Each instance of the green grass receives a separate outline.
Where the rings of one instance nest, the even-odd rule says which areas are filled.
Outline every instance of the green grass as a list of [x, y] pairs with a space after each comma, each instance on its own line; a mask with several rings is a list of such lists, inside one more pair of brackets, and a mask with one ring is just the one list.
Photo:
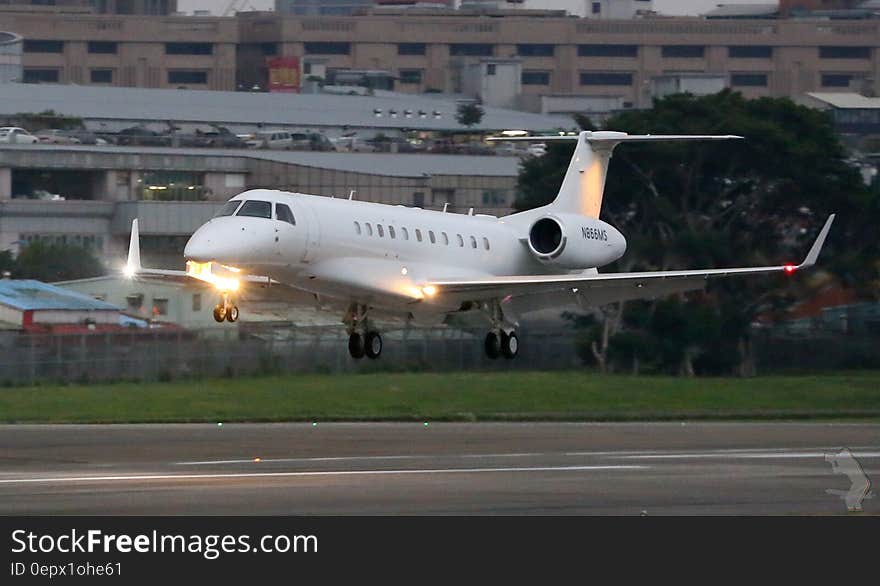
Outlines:
[[181, 422], [377, 420], [584, 420], [869, 418], [880, 418], [880, 372], [855, 372], [802, 376], [771, 376], [746, 379], [603, 376], [581, 371], [562, 372], [479, 372], [440, 374], [299, 375], [154, 383], [130, 383], [0, 388], [0, 422]]

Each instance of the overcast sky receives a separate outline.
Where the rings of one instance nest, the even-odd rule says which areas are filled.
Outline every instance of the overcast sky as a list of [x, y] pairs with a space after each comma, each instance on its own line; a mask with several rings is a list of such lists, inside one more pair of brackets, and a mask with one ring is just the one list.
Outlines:
[[[663, 14], [678, 15], [686, 14], [695, 15], [703, 13], [715, 7], [720, 3], [735, 4], [761, 3], [761, 0], [654, 0], [654, 9]], [[178, 0], [178, 9], [185, 12], [191, 12], [195, 10], [209, 10], [215, 14], [222, 14], [232, 0]], [[583, 14], [585, 2], [580, 0], [526, 0], [526, 6], [532, 8], [539, 8], [566, 9], [579, 14]], [[261, 10], [272, 8], [275, 0], [242, 0], [246, 6]]]

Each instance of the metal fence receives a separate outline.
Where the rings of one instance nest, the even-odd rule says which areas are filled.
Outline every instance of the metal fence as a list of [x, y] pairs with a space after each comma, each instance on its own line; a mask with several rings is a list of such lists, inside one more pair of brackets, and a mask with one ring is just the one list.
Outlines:
[[410, 370], [425, 371], [535, 369], [548, 370], [580, 366], [571, 332], [522, 330], [520, 355], [514, 360], [485, 358], [482, 334], [444, 328], [414, 328], [383, 334], [383, 355], [377, 360], [350, 358], [347, 348], [347, 335], [342, 328], [251, 328], [245, 329], [175, 330], [134, 330], [127, 332], [79, 334], [9, 334], [0, 337], [0, 385], [34, 384], [41, 382], [85, 382], [123, 380], [152, 381], [206, 377], [285, 373], [331, 373]]

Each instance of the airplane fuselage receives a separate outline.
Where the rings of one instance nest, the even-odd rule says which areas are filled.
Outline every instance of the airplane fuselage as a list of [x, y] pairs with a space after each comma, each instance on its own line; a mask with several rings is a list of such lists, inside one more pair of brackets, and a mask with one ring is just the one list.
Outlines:
[[[259, 189], [247, 191], [231, 199], [229, 205], [239, 201], [271, 202], [273, 208], [268, 217], [241, 216], [244, 208], [235, 210], [237, 214], [213, 218], [195, 232], [186, 246], [185, 257], [198, 261], [214, 261], [268, 277], [302, 290], [344, 300], [352, 296], [388, 310], [409, 307], [417, 300], [421, 310], [448, 311], [458, 307], [462, 300], [454, 297], [433, 298], [420, 290], [421, 284], [433, 280], [527, 274], [567, 274], [573, 272], [538, 260], [525, 243], [533, 213], [502, 217], [449, 213], [376, 203]], [[597, 219], [581, 217], [576, 233], [592, 251], [593, 262], [579, 270], [590, 269], [616, 260], [625, 251], [625, 240], [616, 229]], [[290, 208], [295, 223], [279, 219], [279, 203]], [[399, 295], [388, 297], [389, 283]]]

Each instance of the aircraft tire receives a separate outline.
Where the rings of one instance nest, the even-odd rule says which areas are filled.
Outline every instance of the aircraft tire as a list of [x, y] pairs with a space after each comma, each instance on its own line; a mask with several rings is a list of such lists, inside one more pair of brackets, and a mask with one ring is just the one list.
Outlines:
[[349, 352], [352, 358], [357, 359], [363, 358], [365, 351], [365, 346], [364, 337], [356, 332], [350, 335], [348, 345]]
[[494, 331], [490, 331], [486, 336], [484, 343], [484, 347], [487, 357], [493, 360], [499, 358], [501, 351], [501, 342], [499, 338], [498, 333]]
[[381, 336], [378, 332], [369, 332], [366, 336], [365, 346], [364, 350], [367, 357], [371, 359], [376, 359], [381, 355], [383, 344]]
[[226, 312], [226, 320], [231, 323], [236, 322], [239, 317], [239, 307], [232, 305]]
[[502, 332], [501, 337], [501, 352], [505, 358], [512, 359], [517, 356], [519, 348], [519, 342], [517, 334], [511, 330], [510, 334]]
[[213, 310], [213, 316], [215, 321], [219, 323], [224, 321], [226, 317], [225, 313], [226, 313], [220, 305], [216, 305]]

